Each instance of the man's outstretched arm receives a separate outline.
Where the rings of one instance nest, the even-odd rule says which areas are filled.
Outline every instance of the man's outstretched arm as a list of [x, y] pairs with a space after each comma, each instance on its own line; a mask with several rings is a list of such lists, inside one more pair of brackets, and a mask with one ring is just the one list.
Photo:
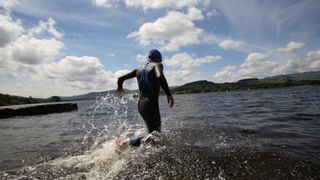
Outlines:
[[117, 82], [117, 86], [118, 86], [116, 91], [116, 95], [121, 95], [121, 92], [123, 88], [123, 83], [125, 80], [133, 78], [137, 76], [137, 71], [139, 70], [135, 69], [133, 71], [129, 73], [118, 78]]

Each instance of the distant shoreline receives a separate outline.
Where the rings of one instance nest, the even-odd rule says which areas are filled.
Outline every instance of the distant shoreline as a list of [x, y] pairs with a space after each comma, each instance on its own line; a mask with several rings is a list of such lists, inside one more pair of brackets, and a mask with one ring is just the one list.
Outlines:
[[[231, 90], [225, 91], [215, 91], [205, 92], [185, 93], [177, 93], [172, 95], [176, 95], [193, 94], [199, 94], [212, 93], [216, 93], [223, 92], [221, 93], [234, 92], [239, 92], [252, 91], [267, 90], [280, 89], [293, 88], [291, 89], [296, 88], [305, 88], [320, 87], [320, 84], [316, 85], [310, 85], [294, 86], [281, 87], [265, 88], [248, 89]], [[166, 95], [164, 94], [163, 94], [161, 95]]]
[[[44, 99], [36, 98], [32, 101], [30, 101], [30, 98], [15, 96], [0, 94], [0, 107], [11, 106], [21, 105], [34, 104], [44, 103], [61, 102], [81, 101], [88, 100], [92, 100], [100, 96], [104, 96], [114, 91], [115, 90], [111, 90], [106, 92], [101, 92], [100, 95], [85, 98], [85, 97], [80, 98], [68, 99], [61, 98], [57, 99], [57, 98], [53, 102], [52, 98]], [[243, 88], [234, 89], [229, 87], [225, 89], [221, 90], [215, 90], [211, 91], [207, 89], [205, 89], [201, 91], [199, 91], [199, 89], [195, 90], [191, 88], [185, 91], [181, 91], [181, 87], [186, 86], [186, 85], [181, 86], [174, 88], [171, 89], [173, 95], [188, 94], [212, 93], [217, 92], [231, 92], [244, 91], [265, 90], [270, 89], [291, 88], [301, 88], [316, 87], [320, 87], [320, 80], [318, 84], [313, 84], [295, 85], [289, 86], [267, 87], [258, 87], [250, 88], [250, 86], [244, 86], [249, 88], [247, 88], [241, 87]], [[1, 101], [1, 97], [4, 97], [2, 96], [6, 96], [10, 99], [11, 98], [15, 100], [17, 99], [21, 101], [12, 101], [15, 103], [9, 104], [5, 104]], [[136, 90], [132, 91], [128, 91], [131, 92], [139, 92]], [[160, 95], [165, 95], [162, 91]], [[216, 85], [218, 86], [222, 84], [215, 84]], [[205, 88], [208, 86], [201, 86]], [[232, 83], [227, 83], [230, 84], [234, 84]], [[200, 81], [203, 82], [205, 81]]]
[[[215, 83], [210, 81], [204, 80], [196, 81], [188, 83], [183, 85], [170, 88], [172, 94], [194, 94], [198, 93], [219, 92], [239, 91], [243, 91], [261, 89], [288, 88], [316, 87], [320, 85], [320, 71], [312, 71], [308, 72], [289, 74], [267, 77], [262, 79], [254, 78], [243, 79], [236, 82]], [[0, 106], [4, 106], [24, 104], [46, 103], [51, 102], [72, 101], [91, 100], [97, 97], [101, 97], [113, 94], [116, 90], [107, 90], [109, 91], [97, 92], [91, 92], [86, 94], [66, 97], [60, 96], [53, 96], [49, 98], [44, 99], [44, 98], [23, 97], [3, 94], [0, 93]], [[131, 93], [138, 93], [140, 90], [125, 90], [126, 92]], [[162, 90], [160, 94], [165, 94]]]

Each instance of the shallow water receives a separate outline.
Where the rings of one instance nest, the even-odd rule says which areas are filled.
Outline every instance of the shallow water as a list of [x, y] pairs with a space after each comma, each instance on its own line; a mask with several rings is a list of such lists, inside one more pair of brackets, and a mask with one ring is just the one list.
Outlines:
[[54, 114], [40, 116], [18, 117], [0, 120], [0, 175], [1, 179], [10, 179], [14, 178], [29, 179], [35, 178], [92, 179], [143, 179], [147, 178], [180, 179], [298, 179], [320, 179], [320, 87], [311, 88], [286, 88], [282, 89], [179, 95], [174, 95], [176, 104], [173, 109], [168, 108], [165, 97], [160, 97], [160, 106], [162, 118], [162, 129], [168, 140], [165, 145], [153, 147], [147, 145], [136, 148], [130, 148], [119, 155], [114, 150], [114, 141], [117, 136], [127, 137], [145, 133], [143, 121], [137, 111], [136, 105], [138, 100], [135, 95], [129, 94], [121, 98], [116, 98], [111, 95], [92, 101], [79, 101], [79, 110], [74, 112]]

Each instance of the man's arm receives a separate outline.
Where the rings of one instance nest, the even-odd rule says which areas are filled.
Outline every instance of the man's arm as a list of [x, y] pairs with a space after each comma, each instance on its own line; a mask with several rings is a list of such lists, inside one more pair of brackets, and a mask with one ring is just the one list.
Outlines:
[[172, 96], [166, 79], [163, 73], [163, 65], [159, 63], [159, 64], [156, 65], [155, 70], [156, 76], [158, 79], [161, 87], [164, 91], [166, 93], [168, 102], [171, 108], [173, 106], [174, 102], [174, 100]]
[[118, 79], [117, 83], [118, 87], [117, 89], [121, 89], [122, 91], [123, 87], [123, 83], [125, 80], [133, 78], [137, 76], [137, 69], [136, 69], [131, 72], [118, 78]]
[[131, 72], [125, 75], [118, 78], [117, 84], [118, 86], [116, 92], [115, 91], [116, 96], [120, 96], [123, 88], [123, 82], [128, 79], [130, 79], [137, 76], [138, 70], [136, 69]]

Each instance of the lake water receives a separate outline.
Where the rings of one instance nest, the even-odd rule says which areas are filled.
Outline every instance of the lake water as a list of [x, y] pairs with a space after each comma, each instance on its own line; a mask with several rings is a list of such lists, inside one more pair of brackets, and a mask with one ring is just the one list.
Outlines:
[[320, 87], [311, 87], [309, 88], [285, 88], [281, 89], [227, 92], [181, 95], [175, 95], [175, 106], [171, 109], [167, 106], [165, 96], [160, 96], [160, 109], [162, 117], [162, 130], [167, 139], [165, 144], [154, 146], [144, 145], [137, 148], [132, 147], [119, 154], [115, 152], [114, 142], [117, 137], [130, 137], [137, 134], [145, 133], [143, 121], [137, 111], [137, 103], [138, 99], [135, 94], [128, 94], [121, 98], [117, 98], [111, 95], [94, 100], [78, 102], [79, 110], [74, 112], [52, 114], [39, 116], [17, 117], [0, 120], [0, 179], [31, 179], [35, 178], [42, 179], [60, 178], [65, 179], [153, 179], [228, 179], [320, 179]]

